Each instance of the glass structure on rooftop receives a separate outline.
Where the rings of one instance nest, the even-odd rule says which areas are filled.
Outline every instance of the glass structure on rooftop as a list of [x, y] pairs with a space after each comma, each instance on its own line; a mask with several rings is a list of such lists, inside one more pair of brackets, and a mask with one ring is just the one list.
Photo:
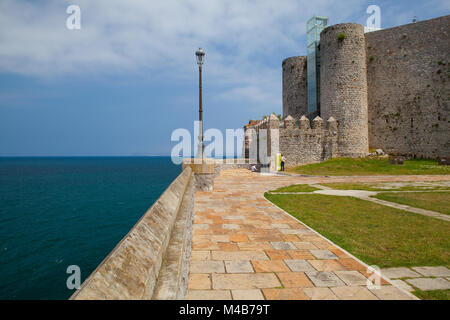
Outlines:
[[318, 16], [314, 16], [307, 21], [307, 30], [306, 34], [307, 38], [307, 81], [308, 103], [308, 113], [319, 111], [320, 113], [320, 52], [318, 48], [320, 41], [320, 34], [322, 30], [328, 26], [328, 17]]

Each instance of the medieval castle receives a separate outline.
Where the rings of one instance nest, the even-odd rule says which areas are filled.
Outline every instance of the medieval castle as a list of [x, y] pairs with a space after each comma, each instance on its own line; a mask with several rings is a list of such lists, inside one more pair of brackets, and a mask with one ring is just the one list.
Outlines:
[[323, 161], [333, 157], [358, 157], [368, 155], [369, 148], [382, 149], [389, 154], [417, 158], [436, 158], [442, 156], [450, 156], [450, 116], [449, 111], [450, 85], [450, 41], [449, 37], [450, 15], [438, 18], [366, 33], [362, 25], [351, 23], [339, 24], [320, 28], [313, 50], [308, 51], [308, 57], [303, 56], [289, 57], [282, 62], [283, 80], [283, 121], [274, 115], [262, 121], [251, 120], [245, 128], [244, 156], [252, 158], [251, 146], [252, 142], [258, 147], [254, 153], [260, 162], [267, 159], [260, 159], [261, 145], [267, 150], [268, 162], [272, 168], [277, 152], [285, 155], [291, 165]]

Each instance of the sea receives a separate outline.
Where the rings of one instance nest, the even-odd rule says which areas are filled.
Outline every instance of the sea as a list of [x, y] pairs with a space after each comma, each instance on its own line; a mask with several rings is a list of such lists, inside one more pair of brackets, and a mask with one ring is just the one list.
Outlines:
[[66, 300], [73, 294], [74, 290], [67, 287], [67, 280], [74, 272], [69, 266], [78, 266], [81, 273], [81, 282], [85, 280], [181, 172], [181, 166], [173, 164], [170, 157], [55, 157], [53, 158], [0, 158], [0, 299], [12, 300], [19, 299], [45, 299]]

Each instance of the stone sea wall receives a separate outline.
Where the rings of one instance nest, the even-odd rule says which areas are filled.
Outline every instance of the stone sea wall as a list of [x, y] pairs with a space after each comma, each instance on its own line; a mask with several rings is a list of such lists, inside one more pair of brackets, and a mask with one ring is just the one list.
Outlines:
[[99, 300], [108, 299], [180, 299], [184, 298], [187, 286], [188, 264], [191, 248], [194, 190], [194, 175], [191, 168], [187, 167], [182, 172], [105, 259], [92, 273], [70, 299], [78, 300], [91, 299]]

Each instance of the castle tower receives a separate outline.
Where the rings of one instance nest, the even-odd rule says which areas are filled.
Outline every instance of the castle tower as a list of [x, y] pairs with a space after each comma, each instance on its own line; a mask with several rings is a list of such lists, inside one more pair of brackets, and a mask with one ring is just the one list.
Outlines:
[[368, 108], [365, 40], [363, 25], [351, 23], [345, 23], [331, 26], [323, 30], [320, 37], [321, 73], [320, 83], [321, 89], [320, 99], [321, 105], [321, 118], [326, 119], [333, 117], [337, 120], [339, 128], [338, 147], [340, 157], [350, 157], [365, 156], [368, 152]]
[[290, 115], [296, 118], [300, 117], [308, 112], [306, 78], [306, 56], [296, 56], [285, 59], [282, 63], [283, 91], [283, 119], [289, 115]]

